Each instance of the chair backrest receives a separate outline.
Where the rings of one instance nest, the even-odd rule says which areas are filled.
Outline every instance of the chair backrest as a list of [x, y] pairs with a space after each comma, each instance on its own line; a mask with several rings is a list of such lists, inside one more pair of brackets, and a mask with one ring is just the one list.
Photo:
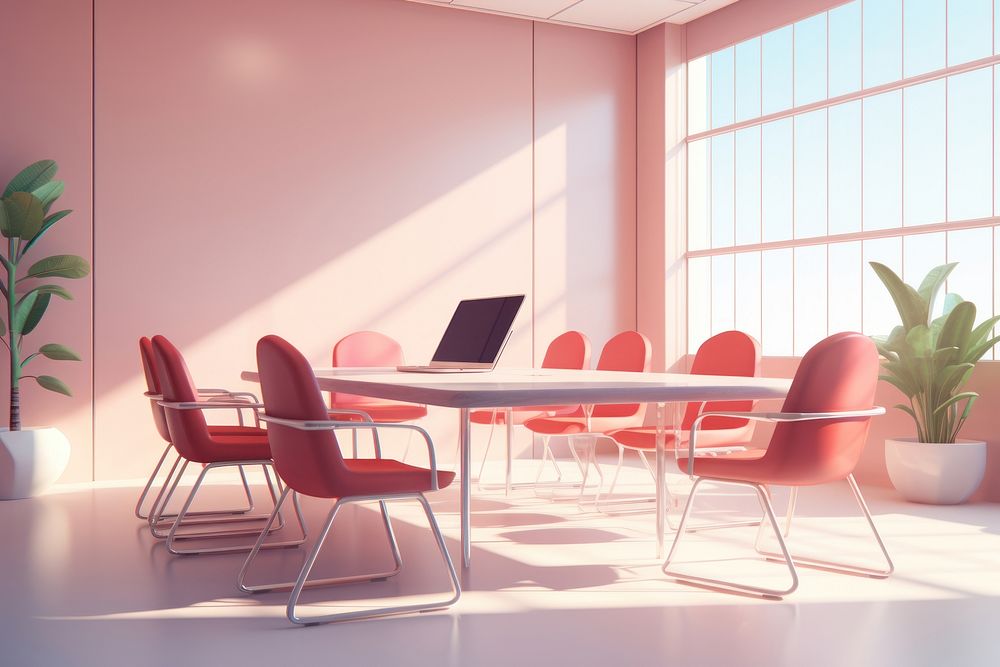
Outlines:
[[[139, 342], [140, 357], [146, 381], [147, 390], [150, 395], [160, 395], [160, 387], [156, 371], [152, 343], [148, 337], [140, 337]], [[170, 442], [170, 436], [166, 420], [165, 411], [156, 398], [150, 398], [150, 405], [154, 423], [158, 433], [166, 442]]]
[[589, 338], [581, 332], [572, 330], [564, 333], [552, 340], [548, 346], [541, 365], [542, 368], [557, 369], [588, 369], [590, 365], [591, 345]]
[[[746, 333], [734, 330], [720, 333], [706, 340], [699, 348], [692, 364], [690, 374], [753, 377], [758, 376], [760, 371], [760, 348], [758, 342]], [[682, 423], [682, 430], [689, 430], [696, 417], [702, 412], [723, 411], [749, 411], [754, 408], [754, 400], [742, 401], [711, 401], [704, 403], [688, 403]], [[746, 420], [723, 418], [705, 418], [700, 427], [706, 430], [747, 428], [747, 433], [741, 435], [748, 439], [752, 436], [754, 422]]]
[[[810, 349], [802, 359], [782, 408], [782, 412], [825, 412], [867, 410], [873, 407], [879, 372], [879, 360], [875, 344], [868, 337], [858, 333], [839, 333], [825, 339]], [[796, 478], [801, 483], [818, 484], [843, 478], [852, 472], [860, 457], [868, 434], [871, 416], [833, 421], [825, 420], [780, 423], [776, 426], [762, 463], [780, 469], [783, 476]]]
[[[161, 335], [157, 335], [152, 338], [153, 366], [163, 400], [167, 402], [192, 402], [197, 400], [197, 390], [181, 352], [168, 339]], [[179, 454], [192, 461], [203, 462], [210, 460], [209, 453], [212, 445], [204, 415], [201, 410], [182, 410], [164, 409], [165, 417], [171, 441]]]
[[[266, 415], [274, 417], [299, 420], [328, 420], [327, 409], [310, 364], [296, 348], [279, 336], [269, 335], [259, 339], [256, 350], [262, 397]], [[278, 474], [291, 488], [308, 495], [333, 498], [341, 480], [349, 474], [333, 431], [306, 431], [270, 422], [267, 427], [273, 462]]]
[[[649, 372], [651, 365], [651, 343], [645, 335], [635, 331], [625, 331], [616, 335], [605, 343], [597, 364], [597, 370], [607, 370], [637, 372]], [[639, 415], [645, 404], [637, 404], [607, 405], [595, 405], [592, 417], [626, 417]]]
[[[337, 367], [394, 367], [405, 363], [402, 349], [399, 343], [390, 337], [376, 331], [359, 331], [347, 335], [335, 344], [332, 354], [332, 366]], [[385, 400], [349, 394], [331, 392], [331, 407], [344, 407], [383, 402]]]

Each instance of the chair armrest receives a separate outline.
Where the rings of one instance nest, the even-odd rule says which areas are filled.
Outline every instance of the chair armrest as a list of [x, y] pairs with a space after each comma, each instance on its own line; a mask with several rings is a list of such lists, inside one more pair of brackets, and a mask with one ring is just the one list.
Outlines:
[[[328, 408], [328, 413], [333, 414], [351, 414], [360, 416], [364, 422], [374, 423], [370, 414], [362, 410], [354, 409], [350, 409]], [[332, 421], [336, 421], [340, 422], [344, 420], [329, 420]]]
[[726, 412], [726, 411], [702, 413], [695, 419], [691, 426], [688, 444], [688, 477], [693, 477], [693, 471], [697, 433], [702, 421], [710, 417], [724, 417], [776, 423], [796, 422], [826, 420], [840, 420], [878, 416], [886, 413], [885, 407], [877, 406], [870, 409], [863, 410], [808, 413], [774, 412]]
[[266, 414], [261, 414], [260, 419], [267, 423], [272, 423], [305, 431], [320, 431], [342, 429], [370, 428], [374, 431], [381, 429], [404, 429], [418, 432], [423, 438], [427, 447], [428, 451], [432, 490], [439, 490], [437, 471], [436, 456], [432, 440], [428, 432], [419, 426], [408, 424], [397, 424], [350, 421], [322, 420], [298, 420], [274, 417]]
[[184, 402], [173, 402], [158, 400], [158, 404], [167, 409], [184, 410], [227, 409], [264, 409], [263, 403], [236, 402], [227, 402], [211, 400], [204, 401]]

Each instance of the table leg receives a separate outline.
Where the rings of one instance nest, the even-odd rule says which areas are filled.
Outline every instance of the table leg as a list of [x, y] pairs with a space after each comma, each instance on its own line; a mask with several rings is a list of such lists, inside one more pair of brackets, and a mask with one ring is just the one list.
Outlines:
[[513, 427], [512, 421], [513, 415], [513, 409], [508, 407], [505, 411], [506, 437], [506, 466], [505, 489], [505, 495], [509, 496], [511, 491], [512, 481], [512, 467]]
[[466, 408], [460, 408], [460, 416], [459, 435], [461, 466], [461, 536], [463, 556], [463, 565], [468, 568], [471, 564], [471, 437], [470, 410]]
[[665, 403], [656, 403], [656, 435], [655, 439], [656, 451], [656, 534], [656, 557], [661, 560], [664, 556], [664, 543], [666, 508], [666, 467], [665, 436]]

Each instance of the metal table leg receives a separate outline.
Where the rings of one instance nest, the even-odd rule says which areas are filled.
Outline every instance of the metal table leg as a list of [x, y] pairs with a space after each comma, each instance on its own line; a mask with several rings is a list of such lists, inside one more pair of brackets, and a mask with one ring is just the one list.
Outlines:
[[656, 435], [655, 440], [656, 452], [656, 558], [663, 559], [666, 510], [666, 463], [665, 440], [665, 403], [656, 403]]
[[505, 489], [505, 495], [509, 496], [511, 491], [512, 483], [512, 469], [513, 425], [512, 421], [513, 417], [513, 409], [508, 407], [505, 411], [506, 437], [506, 466]]
[[460, 408], [459, 440], [461, 452], [461, 535], [464, 567], [469, 567], [471, 562], [471, 433], [470, 412], [469, 408]]

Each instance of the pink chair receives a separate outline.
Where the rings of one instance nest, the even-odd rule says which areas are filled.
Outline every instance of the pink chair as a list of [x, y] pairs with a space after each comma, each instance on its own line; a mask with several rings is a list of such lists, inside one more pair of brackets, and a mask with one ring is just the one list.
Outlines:
[[[760, 373], [760, 347], [754, 338], [740, 331], [726, 331], [711, 337], [700, 346], [693, 361], [690, 374], [755, 377]], [[698, 448], [713, 449], [713, 454], [735, 448], [742, 449], [753, 437], [754, 421], [719, 417], [705, 420], [701, 427]], [[646, 452], [655, 452], [657, 428], [653, 427], [634, 427], [608, 432], [619, 448], [619, 460], [608, 493], [613, 494], [623, 462], [625, 449], [636, 451], [655, 482], [655, 474], [646, 456]], [[681, 443], [676, 443], [673, 426], [667, 426], [665, 446], [670, 449], [688, 441], [691, 427], [700, 412], [745, 411], [753, 409], [755, 401], [712, 401], [705, 403], [688, 403], [679, 430]]]
[[[272, 334], [261, 339], [256, 348], [261, 387], [266, 413], [262, 418], [267, 424], [276, 471], [287, 484], [269, 520], [238, 576], [239, 587], [246, 593], [292, 587], [285, 613], [291, 622], [298, 624], [315, 624], [442, 608], [454, 604], [461, 595], [460, 585], [442, 535], [424, 493], [446, 487], [454, 478], [454, 472], [437, 470], [433, 443], [426, 431], [414, 425], [364, 423], [366, 428], [400, 428], [418, 432], [424, 439], [428, 447], [429, 469], [412, 466], [395, 460], [381, 458], [381, 450], [376, 446], [374, 459], [344, 459], [333, 430], [354, 427], [341, 421], [330, 420], [310, 364], [292, 345]], [[401, 562], [386, 508], [386, 500], [416, 499], [424, 510], [452, 584], [452, 596], [443, 601], [307, 617], [298, 616], [296, 608], [302, 590], [306, 587], [377, 580], [392, 576], [401, 570]], [[396, 566], [393, 571], [330, 579], [308, 581], [308, 577], [341, 507], [348, 503], [379, 501]], [[247, 573], [265, 541], [267, 532], [290, 493], [297, 504], [299, 494], [326, 499], [336, 499], [315, 544], [309, 553], [295, 582], [255, 585], [246, 584]]]
[[[581, 498], [587, 481], [590, 465], [594, 465], [602, 483], [603, 475], [596, 460], [596, 438], [610, 431], [641, 425], [645, 415], [645, 403], [628, 404], [586, 405], [577, 406], [567, 415], [535, 417], [524, 422], [524, 427], [543, 436], [543, 466], [547, 456], [554, 458], [547, 439], [553, 436], [567, 436], [571, 453], [580, 468], [583, 478], [581, 484]], [[596, 370], [639, 372], [649, 372], [651, 363], [651, 343], [645, 335], [635, 331], [625, 331], [614, 336], [603, 347]], [[589, 439], [586, 462], [582, 461], [576, 450], [574, 440], [582, 437]]]
[[[335, 344], [332, 354], [332, 365], [339, 368], [354, 367], [394, 367], [405, 364], [402, 348], [397, 341], [381, 333], [373, 331], [361, 331], [347, 335]], [[371, 421], [377, 423], [401, 423], [419, 419], [427, 415], [427, 406], [342, 393], [331, 393], [329, 419], [348, 421]], [[354, 458], [358, 456], [357, 430], [352, 430], [352, 450]]]
[[[483, 410], [475, 410], [470, 413], [470, 422], [478, 424], [487, 424], [491, 426], [486, 448], [484, 452], [477, 482], [479, 488], [486, 463], [495, 425], [504, 423], [506, 432], [507, 464], [506, 471], [505, 492], [509, 494], [511, 487], [512, 426], [524, 424], [527, 420], [542, 416], [557, 415], [562, 412], [569, 414], [575, 412], [576, 406], [527, 406], [503, 409]], [[577, 331], [567, 331], [550, 342], [540, 367], [547, 369], [570, 369], [577, 370], [588, 369], [590, 364], [591, 344], [586, 335]]]
[[[143, 512], [143, 505], [167, 457], [174, 448], [170, 440], [164, 409], [160, 404], [163, 399], [161, 394], [153, 357], [153, 347], [149, 338], [142, 336], [139, 340], [140, 358], [147, 386], [146, 396], [149, 400], [153, 421], [159, 435], [166, 442], [166, 446], [139, 497], [134, 512], [137, 518], [148, 520], [151, 513], [164, 517], [176, 516], [163, 513], [159, 506], [165, 491], [170, 485], [182, 457], [177, 455], [149, 511]], [[258, 399], [250, 392], [236, 392], [224, 389], [197, 389], [199, 398], [211, 401], [223, 401], [240, 406], [235, 408], [240, 425], [208, 425], [209, 432], [218, 435], [262, 434], [265, 432], [257, 426], [243, 426], [243, 409], [249, 409], [256, 414], [248, 403], [253, 404], [258, 403]], [[192, 513], [192, 516], [223, 514], [244, 514], [253, 510], [253, 497], [242, 466], [239, 470], [247, 501], [247, 507], [239, 509]]]
[[[166, 536], [168, 550], [175, 554], [220, 553], [249, 550], [252, 545], [180, 547], [179, 541], [193, 541], [202, 538], [225, 538], [258, 534], [261, 530], [253, 528], [239, 528], [224, 530], [178, 532], [179, 527], [189, 525], [186, 519], [191, 516], [191, 507], [209, 471], [226, 467], [261, 466], [272, 500], [276, 505], [281, 486], [280, 480], [275, 484], [268, 471], [272, 464], [267, 431], [255, 429], [233, 433], [215, 431], [207, 425], [204, 412], [211, 409], [231, 409], [248, 405], [200, 400], [186, 364], [179, 350], [165, 337], [157, 335], [152, 338], [153, 366], [163, 400], [158, 403], [163, 408], [170, 441], [184, 462], [174, 477], [170, 489], [155, 515], [150, 513], [150, 525], [155, 537], [165, 537], [158, 530], [162, 523], [169, 522], [170, 528]], [[173, 519], [161, 513], [176, 491], [186, 469], [191, 462], [203, 465], [202, 469], [179, 513]], [[269, 519], [268, 515], [247, 516], [228, 518], [225, 523]], [[269, 544], [268, 548], [299, 545], [305, 540], [304, 527], [302, 539]], [[304, 526], [301, 513], [296, 505], [300, 526]], [[270, 531], [273, 522], [269, 521], [266, 531]], [[283, 527], [283, 521], [276, 529]]]
[[[879, 370], [878, 355], [873, 341], [859, 333], [840, 333], [823, 340], [808, 351], [801, 361], [781, 411], [777, 413], [728, 412], [707, 412], [698, 416], [691, 425], [688, 456], [678, 459], [678, 465], [696, 478], [663, 571], [681, 582], [778, 599], [794, 591], [798, 587], [797, 563], [852, 574], [883, 578], [892, 574], [893, 565], [852, 473], [861, 455], [873, 416], [884, 414], [884, 409], [873, 405]], [[756, 492], [765, 517], [772, 528], [781, 552], [765, 551], [759, 546], [765, 520], [762, 520], [755, 548], [768, 559], [784, 559], [791, 576], [791, 586], [781, 590], [751, 586], [729, 581], [693, 576], [669, 568], [686, 530], [686, 524], [699, 488], [707, 480], [751, 487]], [[875, 569], [830, 561], [790, 556], [784, 539], [788, 534], [799, 487], [823, 484], [843, 479], [847, 481], [886, 561], [886, 569]], [[695, 456], [703, 422], [715, 418], [744, 419], [777, 423], [767, 450], [742, 452], [709, 458]], [[792, 487], [784, 535], [780, 529], [771, 504], [769, 488], [772, 484]]]

